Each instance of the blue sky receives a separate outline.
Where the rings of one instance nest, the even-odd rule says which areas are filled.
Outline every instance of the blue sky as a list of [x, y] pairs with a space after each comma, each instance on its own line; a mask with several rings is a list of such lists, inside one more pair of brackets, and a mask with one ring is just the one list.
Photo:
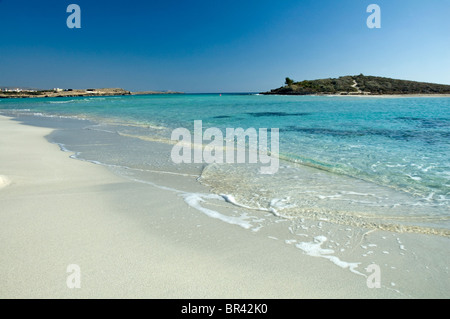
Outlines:
[[[282, 86], [286, 76], [299, 80], [358, 74], [383, 76], [404, 79], [450, 84], [450, 0], [368, 0], [308, 0], [298, 1], [209, 0], [120, 1], [90, 0], [44, 0], [40, 1], [0, 0], [0, 86], [24, 86], [42, 88], [120, 87], [131, 90], [174, 90], [188, 92], [258, 92]], [[381, 29], [368, 29], [366, 7], [373, 2], [381, 7]], [[81, 29], [69, 29], [66, 24], [68, 4], [77, 3], [81, 9]]]

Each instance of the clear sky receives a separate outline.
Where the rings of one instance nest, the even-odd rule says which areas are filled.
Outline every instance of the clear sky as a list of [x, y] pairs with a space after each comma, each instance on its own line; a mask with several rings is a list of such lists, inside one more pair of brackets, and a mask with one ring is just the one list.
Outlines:
[[[130, 90], [174, 90], [188, 92], [254, 92], [265, 91], [283, 85], [285, 76], [298, 80], [323, 78], [359, 74], [372, 75], [439, 83], [450, 84], [450, 0], [271, 0], [176, 0], [145, 1], [85, 0], [0, 0], [0, 86], [20, 86], [42, 88], [54, 88], [120, 87]], [[369, 29], [366, 24], [368, 4], [377, 3], [381, 9], [381, 29]], [[79, 4], [81, 11], [81, 29], [69, 29], [66, 24], [68, 4]]]

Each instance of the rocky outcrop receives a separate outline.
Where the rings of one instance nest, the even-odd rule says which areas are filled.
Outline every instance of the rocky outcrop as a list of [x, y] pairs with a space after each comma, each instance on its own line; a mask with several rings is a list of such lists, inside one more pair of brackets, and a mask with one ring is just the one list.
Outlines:
[[262, 94], [293, 95], [327, 95], [331, 94], [344, 95], [405, 95], [412, 94], [417, 95], [450, 94], [450, 85], [439, 84], [411, 81], [371, 76], [365, 76], [361, 74], [356, 76], [345, 76], [337, 78], [333, 78], [314, 80], [307, 80], [299, 82], [291, 82], [287, 85], [270, 91], [261, 93]]

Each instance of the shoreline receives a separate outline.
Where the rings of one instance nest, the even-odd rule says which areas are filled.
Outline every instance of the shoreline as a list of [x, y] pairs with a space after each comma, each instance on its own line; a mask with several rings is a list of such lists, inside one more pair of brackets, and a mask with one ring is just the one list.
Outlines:
[[[69, 158], [70, 152], [62, 152], [59, 146], [48, 142], [46, 138], [54, 129], [25, 125], [0, 115], [0, 146], [7, 151], [0, 154], [1, 174], [10, 184], [0, 189], [1, 250], [4, 260], [0, 266], [2, 280], [0, 296], [12, 298], [223, 298], [392, 298], [419, 297], [447, 298], [448, 292], [448, 238], [415, 234], [404, 234], [355, 228], [347, 228], [321, 221], [294, 221], [277, 217], [270, 213], [246, 211], [218, 198], [202, 202], [208, 196], [206, 188], [189, 178], [151, 173], [154, 183], [142, 183], [114, 174], [107, 167]], [[380, 289], [368, 289], [365, 263], [360, 264], [362, 254], [368, 254], [369, 262], [375, 262], [382, 267], [382, 285]], [[83, 275], [82, 289], [68, 289], [65, 283], [67, 264], [79, 264]], [[344, 252], [329, 253], [325, 247], [349, 242]], [[440, 249], [443, 254], [440, 260], [428, 252]], [[258, 226], [257, 220], [264, 220], [264, 227]], [[424, 266], [432, 268], [424, 274]], [[417, 263], [417, 256], [421, 256], [422, 263]]]
[[25, 99], [29, 98], [33, 99], [48, 98], [61, 98], [84, 97], [103, 97], [126, 96], [164, 95], [201, 95], [206, 94], [210, 95], [219, 94], [253, 95], [266, 96], [301, 96], [340, 97], [356, 97], [379, 98], [429, 98], [427, 97], [443, 98], [450, 97], [450, 94], [285, 94], [261, 92], [259, 93], [244, 92], [240, 93], [223, 93], [219, 92], [211, 93], [188, 93], [172, 91], [163, 92], [155, 91], [134, 92], [122, 90], [123, 92], [112, 93], [110, 92], [101, 92], [93, 93], [84, 91], [76, 94], [64, 92], [65, 93], [60, 93], [52, 92], [40, 95], [32, 94], [21, 94], [13, 95], [0, 93], [0, 99]]
[[85, 89], [87, 90], [72, 89], [66, 91], [60, 90], [49, 90], [30, 92], [31, 91], [9, 92], [0, 92], [0, 99], [40, 98], [53, 98], [76, 97], [89, 97], [102, 96], [100, 97], [109, 96], [117, 96], [130, 95], [132, 92], [119, 88], [103, 88], [101, 89]]
[[60, 98], [83, 97], [107, 97], [116, 96], [139, 95], [168, 95], [185, 94], [182, 92], [168, 91], [164, 92], [156, 91], [150, 91], [134, 92], [125, 90], [123, 89], [109, 88], [107, 89], [73, 90], [69, 91], [38, 91], [31, 93], [26, 91], [20, 92], [4, 92], [0, 91], [0, 99], [11, 99], [34, 98]]
[[[45, 141], [44, 136], [52, 133], [51, 129], [23, 125], [0, 115], [0, 144], [5, 152], [0, 153], [1, 173], [12, 182], [0, 190], [1, 249], [2, 261], [0, 268], [1, 282], [0, 297], [5, 298], [303, 298], [399, 297], [395, 292], [367, 289], [365, 280], [326, 261], [304, 255], [287, 245], [244, 231], [240, 227], [212, 219], [190, 208], [178, 195], [147, 185], [131, 182], [112, 174], [105, 167], [71, 159], [55, 145]], [[69, 289], [66, 285], [67, 274], [66, 269], [69, 264], [79, 264], [82, 278], [80, 289]], [[292, 253], [297, 254], [292, 262]]]
[[386, 94], [382, 95], [378, 94], [326, 94], [283, 94], [259, 93], [259, 95], [264, 95], [271, 96], [269, 95], [280, 96], [309, 96], [332, 97], [356, 97], [379, 98], [408, 98], [429, 97], [450, 97], [450, 94], [396, 94], [398, 95], [392, 94]]

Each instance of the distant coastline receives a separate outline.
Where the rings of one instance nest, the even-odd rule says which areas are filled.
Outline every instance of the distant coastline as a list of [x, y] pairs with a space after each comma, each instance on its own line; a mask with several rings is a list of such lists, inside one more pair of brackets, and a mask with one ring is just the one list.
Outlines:
[[[366, 76], [361, 74], [353, 76], [342, 76], [338, 78], [332, 78], [312, 80], [295, 81], [287, 77], [284, 86], [266, 92], [252, 93], [234, 93], [237, 94], [278, 95], [298, 95], [321, 96], [357, 96], [380, 97], [450, 97], [450, 85], [394, 79], [390, 78], [371, 76]], [[24, 88], [10, 88], [0, 87], [0, 99], [5, 98], [27, 98], [84, 97], [107, 96], [142, 95], [167, 95], [186, 94], [185, 92], [171, 91], [138, 91], [134, 92], [119, 88], [98, 88], [76, 89], [61, 89], [57, 88], [44, 90]], [[208, 94], [234, 94], [232, 93], [222, 93], [206, 93]]]
[[140, 91], [136, 92], [131, 92], [131, 95], [151, 95], [168, 94], [168, 95], [175, 94], [185, 94], [184, 92], [168, 91]]
[[183, 94], [182, 92], [166, 91], [151, 91], [133, 92], [119, 88], [104, 88], [96, 89], [98, 88], [86, 89], [58, 89], [56, 88], [52, 90], [43, 90], [21, 89], [14, 89], [4, 90], [0, 91], [0, 98], [35, 98], [58, 97], [84, 97], [107, 96], [141, 95], [170, 94]]

